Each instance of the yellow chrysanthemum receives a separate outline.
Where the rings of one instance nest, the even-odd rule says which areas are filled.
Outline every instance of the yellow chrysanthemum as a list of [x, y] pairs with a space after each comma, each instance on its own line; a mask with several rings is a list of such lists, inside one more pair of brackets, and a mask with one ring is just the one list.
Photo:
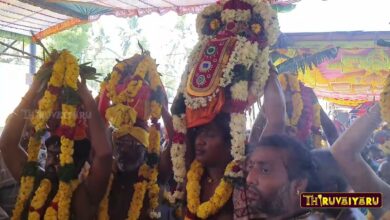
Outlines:
[[220, 26], [220, 21], [217, 19], [213, 19], [210, 23], [210, 29], [213, 30], [217, 30]]
[[259, 34], [262, 30], [262, 26], [261, 25], [256, 23], [257, 24], [253, 24], [251, 25], [251, 29], [255, 34]]
[[147, 188], [147, 182], [145, 181], [141, 181], [143, 182], [139, 182], [134, 185], [134, 191], [132, 199], [129, 210], [128, 211], [128, 220], [138, 220], [140, 215], [143, 204], [144, 198]]
[[161, 116], [161, 108], [162, 108], [161, 104], [157, 103], [159, 102], [153, 101], [151, 103], [151, 116], [154, 118], [160, 118]]
[[229, 183], [222, 179], [216, 189], [212, 197], [206, 202], [200, 203], [200, 194], [201, 190], [200, 181], [202, 177], [204, 170], [200, 162], [195, 160], [191, 165], [190, 169], [187, 174], [187, 179], [188, 179], [186, 187], [187, 193], [187, 207], [191, 213], [195, 214], [202, 219], [206, 219], [210, 216], [217, 213], [223, 206], [227, 203], [231, 196], [233, 191], [233, 186]]
[[63, 104], [62, 105], [62, 112], [61, 121], [61, 125], [70, 127], [74, 128], [76, 123], [77, 117], [77, 107], [73, 105]]

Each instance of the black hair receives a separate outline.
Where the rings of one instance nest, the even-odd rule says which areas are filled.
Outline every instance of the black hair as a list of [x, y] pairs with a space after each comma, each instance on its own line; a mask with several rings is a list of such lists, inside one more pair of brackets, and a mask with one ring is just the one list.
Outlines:
[[[315, 149], [311, 151], [311, 154], [316, 167], [317, 176], [321, 175], [322, 174], [317, 172], [320, 170], [326, 169], [326, 170], [331, 172], [329, 177], [327, 178], [332, 178], [332, 180], [337, 186], [337, 191], [340, 192], [346, 192], [348, 187], [348, 184], [346, 178], [345, 178], [332, 154], [329, 150], [319, 149]], [[319, 190], [321, 191], [325, 191], [326, 186], [322, 185], [325, 183], [318, 182], [318, 185], [324, 190]], [[321, 178], [317, 179], [318, 180]]]
[[[231, 146], [231, 141], [232, 137], [230, 133], [230, 114], [228, 113], [222, 112], [218, 114], [215, 117], [210, 123], [215, 123], [221, 132], [223, 136], [223, 139], [228, 146]], [[197, 136], [199, 132], [198, 132], [201, 127], [206, 126], [204, 125], [193, 128], [190, 128], [188, 132], [188, 137], [191, 145], [194, 145], [196, 136]]]
[[282, 150], [287, 152], [288, 156], [285, 166], [287, 171], [289, 180], [302, 179], [308, 179], [308, 185], [306, 190], [309, 192], [317, 191], [319, 187], [315, 180], [317, 177], [315, 171], [315, 167], [309, 150], [305, 147], [303, 143], [292, 137], [287, 135], [281, 134], [277, 134], [268, 136], [262, 138], [256, 148], [269, 148], [277, 150]]

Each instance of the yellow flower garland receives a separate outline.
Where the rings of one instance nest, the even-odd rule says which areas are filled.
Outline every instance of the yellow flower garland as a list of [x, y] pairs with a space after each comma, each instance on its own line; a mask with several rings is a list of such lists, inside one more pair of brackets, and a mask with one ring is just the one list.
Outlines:
[[386, 79], [384, 87], [380, 97], [380, 101], [381, 113], [382, 118], [385, 122], [390, 123], [390, 74]]
[[[45, 91], [44, 95], [39, 101], [38, 105], [38, 109], [30, 120], [36, 132], [39, 132], [45, 129], [46, 124], [52, 113], [54, 105], [57, 100], [57, 96], [49, 91]], [[20, 219], [24, 208], [25, 204], [33, 190], [35, 178], [34, 176], [24, 175], [21, 178], [21, 182], [20, 189], [15, 206], [11, 220], [16, 220]], [[65, 58], [64, 54], [60, 54], [53, 66], [53, 70], [47, 86], [58, 88], [62, 86], [63, 77], [65, 69]], [[28, 157], [27, 162], [27, 166], [29, 166], [29, 163], [37, 163], [40, 146], [41, 145], [40, 138], [30, 137], [29, 142], [27, 149]], [[48, 59], [43, 66], [48, 65], [52, 60]]]
[[[59, 194], [58, 209], [58, 220], [68, 220], [70, 217], [70, 211], [71, 199], [73, 191], [72, 188], [71, 183], [60, 180], [59, 187], [57, 194]], [[64, 86], [68, 87], [77, 92], [77, 81], [79, 74], [79, 67], [77, 63], [77, 59], [67, 51], [62, 52], [66, 55], [66, 69], [64, 77]], [[73, 164], [74, 140], [68, 138], [62, 135], [61, 140], [61, 144], [60, 163], [61, 167], [68, 166]], [[65, 126], [74, 129], [76, 124], [77, 116], [77, 105], [62, 104], [62, 109], [61, 126]]]
[[[59, 210], [59, 201], [61, 194], [57, 193], [53, 200], [52, 199], [51, 205], [47, 209], [44, 216], [44, 220], [55, 220], [59, 219], [58, 216], [58, 211], [56, 207], [57, 205]], [[80, 181], [76, 179], [77, 180], [72, 180], [70, 184], [72, 192], [77, 189], [77, 188], [80, 183]]]
[[296, 129], [299, 121], [301, 117], [303, 109], [303, 102], [298, 78], [294, 76], [287, 74], [281, 74], [283, 75], [279, 75], [278, 79], [279, 79], [281, 86], [284, 92], [285, 92], [289, 89], [286, 87], [290, 87], [289, 88], [292, 93], [292, 101], [293, 111], [291, 117], [290, 119], [289, 117], [288, 125]]
[[[102, 88], [106, 87], [108, 92], [108, 97], [112, 100], [115, 105], [107, 110], [106, 117], [110, 118], [110, 123], [116, 127], [121, 134], [128, 133], [134, 136], [134, 134], [143, 140], [141, 137], [146, 136], [142, 133], [133, 131], [135, 127], [122, 127], [123, 121], [128, 121], [127, 125], [135, 123], [137, 113], [130, 107], [123, 103], [130, 102], [137, 95], [142, 86], [143, 80], [133, 80], [128, 84], [126, 89], [117, 95], [116, 87], [121, 78], [126, 65], [132, 64], [136, 58], [140, 58], [140, 54], [135, 56], [119, 63], [115, 66], [110, 79]], [[134, 191], [128, 212], [128, 220], [138, 220], [141, 213], [146, 192], [148, 191], [149, 203], [149, 218], [160, 218], [161, 214], [157, 211], [159, 204], [159, 187], [157, 183], [158, 171], [158, 167], [156, 163], [152, 168], [145, 163], [139, 168], [138, 175], [142, 180], [134, 184]], [[158, 125], [155, 123], [161, 116], [161, 104], [156, 100], [152, 100], [150, 105], [151, 111], [152, 126], [149, 130], [149, 139], [142, 141], [148, 151], [148, 154], [154, 154], [158, 157], [160, 153], [160, 134]], [[150, 78], [150, 87], [155, 93], [158, 87], [162, 85], [155, 62], [150, 56], [144, 56], [134, 72], [133, 77], [138, 77], [144, 79], [148, 75]], [[100, 205], [98, 220], [109, 219], [108, 210], [109, 212], [109, 197], [114, 176], [112, 176], [106, 193]], [[122, 112], [128, 112], [125, 114], [115, 114], [114, 109], [120, 110]]]
[[366, 102], [365, 100], [352, 100], [340, 99], [327, 97], [323, 99], [326, 101], [338, 105], [352, 107], [356, 107]]
[[50, 192], [52, 188], [52, 184], [51, 184], [50, 180], [45, 178], [45, 179], [42, 180], [39, 187], [35, 193], [35, 195], [32, 200], [30, 205], [30, 209], [29, 213], [28, 220], [40, 220], [40, 216], [39, 212], [45, 203]]
[[[53, 67], [52, 75], [49, 81], [49, 85], [58, 88], [63, 86], [68, 87], [74, 90], [77, 90], [77, 79], [79, 75], [79, 67], [77, 63], [77, 59], [64, 49]], [[69, 219], [70, 214], [69, 213], [72, 193], [74, 189], [72, 189], [72, 183], [68, 183], [61, 181], [59, 185], [59, 189], [54, 199], [59, 206], [58, 211], [58, 216], [53, 214], [57, 213], [52, 206], [46, 210], [48, 219]], [[57, 97], [47, 90], [39, 103], [39, 109], [36, 115], [32, 118], [32, 122], [35, 126], [36, 131], [43, 129], [52, 112], [53, 107], [56, 101]], [[29, 213], [29, 219], [40, 219], [40, 215], [37, 210], [43, 206], [51, 189], [51, 182], [47, 179], [43, 179], [40, 183], [40, 185], [33, 198], [31, 206], [35, 211]], [[73, 141], [63, 136], [61, 139], [61, 144], [60, 165], [63, 166], [73, 164]], [[71, 128], [75, 127], [77, 116], [77, 110], [75, 105], [62, 104], [62, 109], [61, 126], [66, 126]], [[28, 153], [29, 157], [29, 161], [36, 161], [38, 157], [39, 149], [38, 147], [34, 148], [29, 146]], [[34, 139], [30, 139], [31, 146], [34, 145], [40, 146], [40, 142], [33, 143]], [[16, 215], [14, 214], [15, 219], [20, 219]], [[32, 177], [29, 181], [33, 181]], [[20, 208], [23, 212], [23, 207]]]
[[[200, 194], [201, 190], [200, 181], [203, 175], [204, 169], [199, 161], [194, 160], [191, 165], [189, 172], [187, 174], [187, 179], [188, 181], [186, 186], [187, 194], [187, 207], [190, 212], [195, 215], [201, 219], [206, 219], [211, 216], [215, 214], [227, 203], [231, 196], [233, 191], [233, 185], [222, 178], [213, 195], [209, 200], [201, 204], [200, 201]], [[229, 164], [225, 172], [230, 172]]]

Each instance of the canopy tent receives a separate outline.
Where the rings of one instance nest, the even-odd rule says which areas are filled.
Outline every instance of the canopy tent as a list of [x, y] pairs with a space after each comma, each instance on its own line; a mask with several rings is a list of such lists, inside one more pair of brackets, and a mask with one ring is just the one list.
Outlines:
[[[36, 39], [41, 39], [71, 27], [98, 19], [102, 15], [113, 15], [121, 17], [143, 16], [154, 12], [162, 14], [175, 10], [178, 14], [197, 13], [209, 4], [216, 2], [218, 0], [131, 0], [127, 1], [121, 0], [101, 0], [97, 1], [87, 0], [74, 1], [66, 0], [52, 0], [48, 1], [42, 0], [0, 0], [0, 37], [16, 39], [20, 39], [29, 41], [31, 37], [31, 31]], [[298, 0], [270, 0], [276, 9], [280, 10], [284, 7], [291, 9]]]
[[330, 32], [328, 33], [291, 33], [283, 35], [291, 45], [286, 49], [278, 49], [278, 52], [290, 57], [306, 54], [312, 54], [328, 48], [339, 47], [338, 53], [336, 58], [325, 61], [316, 67], [308, 68], [304, 71], [299, 71], [299, 79], [312, 88], [319, 97], [336, 104], [347, 106], [356, 106], [367, 101], [379, 100], [379, 95], [382, 90], [386, 76], [390, 73], [390, 48], [378, 46], [376, 42], [380, 39], [390, 40], [390, 32]]

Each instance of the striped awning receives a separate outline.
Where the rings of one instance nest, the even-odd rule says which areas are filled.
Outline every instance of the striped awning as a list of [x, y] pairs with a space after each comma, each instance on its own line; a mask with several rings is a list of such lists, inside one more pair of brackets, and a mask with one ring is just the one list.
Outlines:
[[[40, 39], [74, 26], [96, 20], [102, 15], [114, 15], [120, 17], [124, 17], [143, 16], [152, 13], [157, 13], [162, 14], [173, 11], [180, 15], [190, 13], [198, 13], [206, 6], [218, 0], [81, 0], [77, 1], [65, 0], [0, 0], [0, 37], [16, 38], [31, 38], [33, 32], [36, 38]], [[301, 0], [270, 0], [273, 5], [290, 5]]]

